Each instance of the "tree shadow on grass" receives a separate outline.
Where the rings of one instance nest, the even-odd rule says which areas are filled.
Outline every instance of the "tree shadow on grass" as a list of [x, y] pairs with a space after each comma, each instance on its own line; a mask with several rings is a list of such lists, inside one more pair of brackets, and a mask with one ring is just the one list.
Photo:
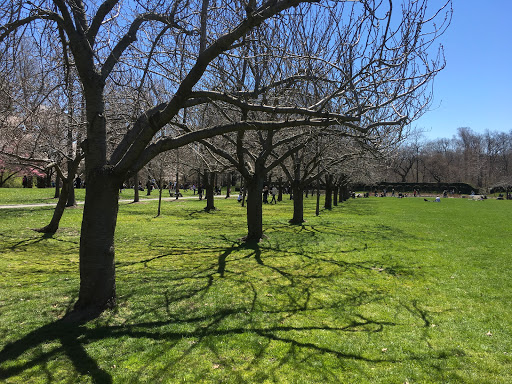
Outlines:
[[6, 238], [1, 241], [0, 250], [17, 251], [23, 250], [24, 248], [37, 247], [39, 255], [45, 252], [51, 252], [52, 242], [59, 242], [65, 244], [67, 248], [66, 251], [76, 250], [79, 244], [78, 240], [74, 240], [69, 238], [64, 238], [54, 233], [35, 233], [32, 236], [14, 241], [7, 236], [0, 234], [0, 236]]
[[[6, 345], [0, 353], [0, 364], [10, 361], [14, 361], [26, 352], [44, 345], [44, 344], [56, 341], [60, 341], [61, 346], [53, 349], [47, 352], [42, 352], [37, 356], [21, 364], [13, 365], [7, 368], [0, 368], [0, 379], [6, 379], [41, 364], [45, 364], [53, 360], [57, 355], [64, 354], [68, 357], [78, 374], [89, 376], [97, 383], [112, 383], [111, 376], [98, 366], [97, 362], [86, 352], [85, 347], [87, 343], [79, 339], [84, 337], [87, 331], [82, 325], [70, 324], [60, 320], [53, 323], [48, 324], [31, 332], [24, 337], [13, 343]], [[49, 371], [47, 374], [52, 375]]]
[[[226, 268], [227, 258], [232, 254], [236, 252], [245, 251], [249, 251], [247, 255], [242, 257], [242, 259], [253, 257], [259, 265], [264, 265], [261, 256], [261, 251], [258, 243], [254, 241], [248, 242], [239, 241], [235, 241], [219, 255], [218, 260], [218, 264], [217, 273], [219, 273], [220, 277], [224, 277], [225, 272]], [[225, 236], [221, 236], [222, 239], [228, 242], [231, 241]]]
[[[6, 345], [0, 352], [0, 381], [31, 371], [36, 367], [47, 367], [55, 360], [64, 357], [71, 362], [76, 376], [88, 376], [93, 382], [108, 383], [113, 381], [113, 371], [108, 368], [110, 361], [93, 354], [88, 346], [103, 340], [116, 339], [116, 347], [126, 339], [155, 342], [172, 349], [180, 357], [164, 362], [167, 368], [181, 364], [186, 357], [195, 353], [214, 355], [227, 368], [232, 368], [232, 378], [238, 382], [277, 380], [284, 365], [291, 365], [293, 370], [301, 373], [309, 359], [322, 359], [326, 357], [348, 366], [360, 361], [361, 366], [400, 363], [394, 356], [383, 354], [372, 354], [366, 350], [350, 349], [333, 341], [346, 339], [354, 333], [379, 333], [398, 324], [369, 314], [363, 308], [369, 304], [380, 305], [384, 294], [376, 289], [356, 288], [318, 300], [316, 289], [329, 289], [331, 274], [338, 275], [348, 272], [389, 273], [404, 266], [392, 265], [377, 269], [369, 263], [351, 262], [321, 254], [311, 254], [300, 248], [287, 251], [286, 255], [281, 255], [285, 246], [275, 239], [261, 243], [244, 243], [221, 237], [226, 246], [209, 248], [198, 246], [184, 254], [186, 248], [174, 248], [167, 252], [141, 260], [117, 264], [120, 271], [142, 264], [146, 266], [166, 262], [166, 258], [190, 256], [195, 253], [208, 252], [210, 261], [181, 264], [169, 271], [154, 275], [166, 289], [159, 292], [156, 300], [143, 304], [138, 312], [132, 310], [121, 326], [97, 323], [89, 325], [67, 323], [58, 321], [45, 325]], [[249, 379], [235, 371], [240, 360], [227, 361], [222, 355], [231, 342], [240, 349], [240, 354], [249, 356], [248, 368], [259, 372], [263, 366], [267, 376]], [[401, 304], [404, 309], [424, 321], [426, 330], [436, 316], [416, 301]], [[333, 368], [322, 364], [315, 371], [320, 381], [333, 381]], [[212, 304], [213, 290], [226, 287], [229, 297]], [[443, 360], [456, 356], [460, 351], [440, 350], [436, 358]], [[431, 357], [418, 354], [411, 354], [401, 360], [424, 360], [427, 366]], [[135, 301], [136, 283], [132, 282], [133, 286], [123, 298]], [[196, 382], [207, 379], [199, 372], [189, 372]], [[288, 349], [286, 354], [273, 354], [276, 344]], [[252, 274], [258, 272], [261, 279], [269, 277], [264, 283], [256, 283]], [[192, 341], [187, 348], [178, 349], [177, 345], [184, 340]], [[48, 381], [52, 381], [52, 369], [46, 369]], [[152, 378], [157, 379], [159, 372], [156, 368]], [[124, 316], [116, 311], [108, 316]], [[424, 334], [422, 342], [428, 342], [428, 334]], [[268, 359], [275, 359], [272, 365], [268, 366]], [[235, 287], [247, 288], [234, 292]], [[177, 259], [168, 259], [170, 264]]]
[[[40, 366], [46, 367], [49, 382], [54, 379], [47, 364], [61, 357], [66, 357], [72, 363], [76, 377], [86, 376], [96, 383], [112, 383], [113, 379], [107, 368], [103, 367], [87, 350], [88, 345], [105, 339], [124, 340], [128, 339], [170, 344], [172, 348], [184, 340], [194, 340], [186, 350], [175, 350], [182, 356], [167, 364], [172, 365], [197, 350], [201, 356], [208, 351], [222, 360], [222, 345], [226, 343], [226, 337], [257, 337], [257, 341], [252, 344], [258, 348], [251, 352], [252, 365], [267, 364], [267, 359], [275, 359], [275, 363], [267, 368], [269, 374], [278, 378], [281, 367], [286, 364], [296, 365], [295, 369], [302, 369], [308, 355], [321, 360], [323, 356], [352, 365], [356, 362], [375, 365], [399, 363], [403, 361], [429, 359], [425, 356], [415, 355], [398, 360], [385, 354], [378, 355], [348, 350], [334, 344], [321, 342], [327, 333], [338, 339], [353, 333], [378, 333], [389, 327], [398, 325], [393, 322], [373, 318], [355, 313], [345, 319], [344, 324], [330, 325], [321, 321], [300, 325], [295, 321], [301, 316], [312, 317], [318, 311], [351, 306], [355, 303], [368, 302], [355, 295], [333, 303], [332, 308], [309, 303], [301, 307], [290, 301], [284, 301], [279, 305], [282, 309], [256, 309], [261, 303], [250, 308], [236, 305], [229, 308], [220, 307], [207, 314], [201, 314], [193, 311], [187, 314], [174, 311], [169, 300], [165, 304], [169, 319], [157, 321], [138, 321], [134, 318], [131, 323], [122, 325], [98, 325], [94, 327], [57, 321], [38, 328], [18, 340], [7, 345], [0, 352], [0, 379], [5, 380]], [[446, 359], [459, 355], [462, 351], [448, 350], [438, 352], [436, 359]], [[265, 317], [272, 316], [278, 321], [270, 323], [254, 321], [254, 317], [264, 312]], [[314, 373], [327, 380], [332, 374], [329, 367], [321, 367]], [[289, 349], [285, 355], [274, 355], [271, 345], [275, 348], [276, 343]], [[231, 363], [234, 372], [237, 362], [222, 361], [228, 369]], [[426, 318], [430, 316], [423, 308], [420, 317]], [[50, 349], [41, 347], [57, 343], [61, 344]], [[309, 335], [322, 334], [322, 340]], [[239, 378], [238, 382], [250, 382], [251, 380]], [[158, 378], [159, 371], [155, 370], [154, 379]], [[411, 305], [418, 309], [418, 302]], [[181, 297], [190, 299], [195, 295]], [[248, 353], [250, 348], [239, 353]], [[205, 377], [195, 376], [200, 381]], [[74, 374], [67, 372], [68, 378]]]
[[[172, 314], [167, 301], [166, 306], [173, 319], [160, 321], [141, 322], [125, 325], [100, 325], [92, 328], [79, 324], [68, 323], [61, 320], [45, 325], [33, 331], [16, 341], [8, 344], [0, 352], [0, 379], [5, 380], [39, 366], [44, 366], [61, 356], [67, 357], [72, 364], [77, 376], [88, 376], [96, 383], [113, 383], [111, 375], [87, 352], [86, 347], [90, 344], [103, 339], [121, 339], [127, 337], [134, 339], [147, 339], [156, 341], [175, 342], [188, 338], [197, 340], [184, 355], [197, 348], [209, 348], [212, 338], [250, 334], [255, 335], [265, 340], [285, 343], [294, 348], [300, 348], [331, 355], [339, 359], [357, 360], [376, 363], [385, 362], [386, 359], [376, 359], [357, 354], [345, 352], [296, 338], [294, 334], [307, 332], [380, 332], [386, 326], [393, 326], [393, 323], [377, 321], [361, 317], [343, 326], [335, 327], [324, 325], [293, 326], [279, 325], [248, 327], [252, 314], [244, 310], [246, 319], [237, 326], [225, 327], [225, 322], [231, 322], [233, 317], [240, 317], [241, 308], [227, 308], [219, 309], [208, 315], [179, 316]], [[189, 331], [177, 331], [169, 330], [170, 326], [178, 326], [187, 325], [194, 327]], [[46, 351], [41, 351], [41, 347], [57, 342], [61, 345]], [[15, 361], [30, 351], [36, 356], [21, 359], [19, 363]], [[53, 381], [52, 373], [47, 369], [48, 380]], [[274, 311], [275, 315], [284, 314], [288, 312]]]

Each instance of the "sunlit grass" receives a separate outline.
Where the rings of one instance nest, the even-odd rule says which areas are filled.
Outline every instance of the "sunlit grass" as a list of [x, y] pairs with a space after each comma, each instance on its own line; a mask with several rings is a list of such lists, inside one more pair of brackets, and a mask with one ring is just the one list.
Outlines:
[[[37, 188], [0, 188], [0, 205], [36, 204], [56, 204], [58, 200], [55, 196], [55, 188]], [[159, 190], [157, 189], [151, 191], [150, 195], [147, 195], [147, 189], [139, 192], [139, 200], [153, 200], [159, 198]], [[124, 189], [120, 191], [119, 198], [122, 201], [133, 201], [134, 197], [134, 189]], [[85, 198], [85, 189], [81, 188], [82, 189], [75, 189], [75, 197], [78, 202], [83, 202]], [[173, 200], [176, 198], [170, 196], [168, 189], [164, 189], [162, 192], [162, 199], [169, 200]], [[185, 197], [194, 197], [193, 191], [189, 189], [190, 190], [181, 190], [180, 193]], [[221, 191], [225, 195], [226, 191], [225, 188]]]
[[8, 383], [31, 382], [176, 382], [251, 383], [256, 382], [309, 383], [508, 383], [512, 381], [512, 311], [510, 307], [512, 282], [509, 272], [512, 204], [508, 201], [470, 201], [463, 199], [445, 199], [439, 204], [416, 199], [375, 198], [352, 200], [314, 217], [314, 199], [306, 199], [306, 223], [301, 226], [289, 226], [292, 204], [287, 198], [280, 205], [264, 205], [265, 239], [258, 245], [247, 246], [239, 241], [246, 231], [244, 212], [235, 199], [215, 201], [219, 210], [205, 213], [203, 200], [164, 201], [161, 216], [155, 218], [157, 202], [121, 203], [116, 239], [118, 308], [85, 325], [77, 326], [58, 322], [78, 296], [78, 251], [81, 208], [66, 211], [58, 234], [45, 236], [30, 230], [45, 224], [53, 212], [47, 208], [0, 210], [0, 380]]

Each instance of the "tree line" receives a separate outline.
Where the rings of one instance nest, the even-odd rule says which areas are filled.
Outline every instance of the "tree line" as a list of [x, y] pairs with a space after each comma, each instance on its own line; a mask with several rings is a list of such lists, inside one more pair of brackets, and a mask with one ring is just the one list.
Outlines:
[[387, 181], [414, 183], [449, 183], [464, 182], [486, 192], [496, 189], [506, 189], [512, 187], [512, 130], [508, 132], [491, 131], [487, 130], [483, 133], [477, 133], [466, 127], [460, 127], [452, 139], [444, 138], [423, 141], [419, 135], [402, 144], [393, 156], [389, 158], [387, 170], [382, 177]]

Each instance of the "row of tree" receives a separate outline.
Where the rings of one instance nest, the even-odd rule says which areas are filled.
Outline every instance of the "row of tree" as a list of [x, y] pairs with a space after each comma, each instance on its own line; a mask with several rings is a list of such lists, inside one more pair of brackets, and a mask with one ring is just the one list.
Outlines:
[[63, 0], [2, 1], [0, 5], [0, 72], [6, 85], [2, 87], [2, 152], [8, 157], [55, 169], [64, 183], [62, 194], [67, 196], [80, 163], [84, 160], [84, 178], [87, 185], [80, 241], [80, 295], [68, 319], [92, 318], [116, 303], [114, 243], [120, 185], [153, 161], [168, 162], [169, 150], [183, 163], [185, 156], [202, 158], [207, 167], [231, 168], [242, 174], [247, 195], [248, 241], [258, 241], [262, 236], [261, 190], [268, 173], [278, 168], [289, 177], [296, 193], [328, 170], [334, 174], [343, 175], [342, 163], [365, 164], [365, 159], [392, 147], [402, 139], [409, 123], [425, 113], [431, 101], [431, 81], [444, 66], [442, 51], [433, 44], [450, 22], [451, 3], [431, 10], [427, 1], [401, 1], [399, 8], [393, 1], [291, 0], [187, 0], [138, 2]]

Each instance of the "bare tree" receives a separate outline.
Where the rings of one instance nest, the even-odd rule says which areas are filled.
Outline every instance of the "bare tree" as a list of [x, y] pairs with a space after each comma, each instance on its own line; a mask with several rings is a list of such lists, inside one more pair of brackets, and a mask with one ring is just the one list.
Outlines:
[[[88, 319], [116, 304], [115, 284], [114, 239], [118, 208], [119, 184], [140, 169], [159, 153], [224, 133], [251, 129], [268, 130], [305, 126], [317, 127], [340, 126], [355, 134], [366, 135], [377, 141], [382, 136], [399, 136], [403, 126], [424, 112], [430, 101], [428, 84], [443, 66], [443, 59], [431, 46], [449, 21], [449, 8], [429, 12], [426, 1], [405, 1], [397, 24], [391, 3], [326, 1], [276, 0], [254, 1], [249, 6], [244, 2], [175, 1], [121, 2], [117, 0], [105, 0], [100, 4], [78, 0], [41, 0], [36, 3], [20, 0], [14, 7], [11, 0], [1, 2], [0, 50], [9, 51], [21, 37], [34, 39], [44, 50], [52, 48], [51, 41], [60, 40], [59, 51], [67, 50], [74, 60], [85, 102], [87, 133], [81, 147], [85, 155], [85, 175], [87, 186], [80, 241], [80, 293], [69, 319]], [[124, 133], [114, 140], [110, 137], [106, 92], [108, 88], [126, 86], [126, 73], [138, 75], [141, 83], [152, 83], [158, 78], [166, 82], [166, 100], [140, 112]], [[276, 72], [252, 73], [250, 89], [218, 89], [227, 77], [238, 78], [240, 73], [225, 73], [226, 62], [243, 70], [245, 50], [244, 39], [248, 39], [258, 29], [281, 36], [268, 40], [275, 43], [258, 54], [273, 59]], [[183, 109], [212, 102], [230, 105], [247, 111], [246, 117], [237, 121], [226, 121], [154, 140], [155, 136], [166, 124], [182, 122]], [[323, 84], [314, 103], [291, 105], [287, 102], [290, 94], [304, 92], [313, 80]], [[332, 49], [312, 49], [308, 67], [293, 64], [303, 61], [309, 45]], [[260, 95], [271, 93], [273, 97], [264, 99]], [[298, 35], [297, 25], [305, 32]]]

